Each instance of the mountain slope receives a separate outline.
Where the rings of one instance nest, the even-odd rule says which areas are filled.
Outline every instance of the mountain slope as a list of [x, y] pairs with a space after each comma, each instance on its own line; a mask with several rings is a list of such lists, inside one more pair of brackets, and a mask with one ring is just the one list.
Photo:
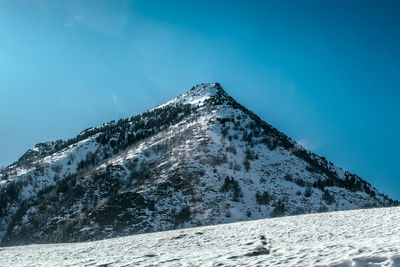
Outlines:
[[341, 266], [345, 267], [380, 266], [400, 266], [400, 253], [398, 220], [400, 220], [400, 207], [312, 214], [218, 225], [137, 235], [90, 242], [10, 247], [0, 249], [0, 266], [32, 266], [32, 262], [37, 266], [83, 266], [91, 265], [100, 266], [237, 266]]
[[41, 143], [29, 150], [15, 163], [1, 171], [0, 188], [0, 239], [2, 245], [93, 240], [108, 237], [202, 225], [248, 220], [285, 215], [378, 206], [387, 206], [399, 204], [379, 192], [368, 183], [356, 175], [344, 171], [323, 158], [311, 153], [239, 104], [224, 91], [218, 83], [197, 85], [186, 93], [167, 103], [139, 115], [85, 130], [75, 138], [65, 141]]

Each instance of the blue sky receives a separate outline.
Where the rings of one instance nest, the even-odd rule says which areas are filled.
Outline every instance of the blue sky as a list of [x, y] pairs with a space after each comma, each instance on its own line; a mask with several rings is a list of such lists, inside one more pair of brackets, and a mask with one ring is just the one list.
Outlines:
[[0, 6], [0, 166], [10, 164], [29, 148], [39, 142], [73, 137], [83, 129], [115, 119], [132, 116], [165, 102], [186, 91], [197, 83], [218, 81], [239, 102], [252, 110], [262, 118], [318, 154], [325, 156], [339, 166], [356, 173], [393, 198], [400, 199], [400, 175], [398, 170], [400, 106], [400, 7], [397, 1], [153, 1], [49, 1], [20, 1], [2, 0]]

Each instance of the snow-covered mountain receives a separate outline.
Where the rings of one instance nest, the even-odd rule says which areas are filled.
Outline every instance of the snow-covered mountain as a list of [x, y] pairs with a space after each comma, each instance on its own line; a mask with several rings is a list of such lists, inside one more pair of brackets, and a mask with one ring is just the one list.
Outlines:
[[284, 217], [193, 228], [136, 235], [91, 242], [34, 245], [0, 248], [0, 266], [161, 266], [269, 266], [296, 267], [303, 266], [356, 267], [376, 266], [395, 267], [400, 266], [400, 249], [399, 234], [400, 207], [332, 212]]
[[0, 171], [0, 245], [93, 240], [124, 235], [172, 229], [323, 211], [355, 209], [365, 207], [390, 206], [399, 204], [384, 195], [358, 176], [342, 170], [323, 158], [308, 151], [279, 131], [239, 104], [224, 91], [217, 82], [198, 85], [169, 102], [136, 116], [85, 130], [71, 140], [41, 143], [29, 150], [16, 162]]

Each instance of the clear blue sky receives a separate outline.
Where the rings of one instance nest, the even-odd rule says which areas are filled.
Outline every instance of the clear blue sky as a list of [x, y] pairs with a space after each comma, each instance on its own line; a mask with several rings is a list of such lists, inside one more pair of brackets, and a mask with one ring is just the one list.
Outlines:
[[400, 9], [398, 1], [146, 1], [55, 1], [51, 0], [23, 1], [2, 0], [0, 7], [0, 165], [9, 165], [25, 151], [39, 142], [73, 137], [83, 129], [112, 120], [135, 115], [164, 102], [189, 89], [196, 83], [218, 81], [239, 102], [255, 112], [262, 118], [318, 154], [325, 156], [339, 166], [356, 173], [393, 198], [400, 199], [399, 149], [400, 107]]

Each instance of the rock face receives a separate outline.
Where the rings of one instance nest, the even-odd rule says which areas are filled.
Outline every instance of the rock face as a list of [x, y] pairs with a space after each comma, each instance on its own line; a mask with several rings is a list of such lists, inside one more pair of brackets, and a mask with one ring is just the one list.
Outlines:
[[41, 143], [29, 150], [16, 162], [0, 171], [0, 241], [3, 246], [20, 244], [83, 241], [140, 233], [296, 214], [380, 206], [390, 206], [399, 204], [377, 190], [358, 176], [342, 170], [323, 158], [308, 151], [238, 103], [226, 93], [218, 83], [208, 83], [195, 86], [186, 93], [165, 104], [130, 118], [110, 122], [94, 128], [89, 128], [70, 140]]

